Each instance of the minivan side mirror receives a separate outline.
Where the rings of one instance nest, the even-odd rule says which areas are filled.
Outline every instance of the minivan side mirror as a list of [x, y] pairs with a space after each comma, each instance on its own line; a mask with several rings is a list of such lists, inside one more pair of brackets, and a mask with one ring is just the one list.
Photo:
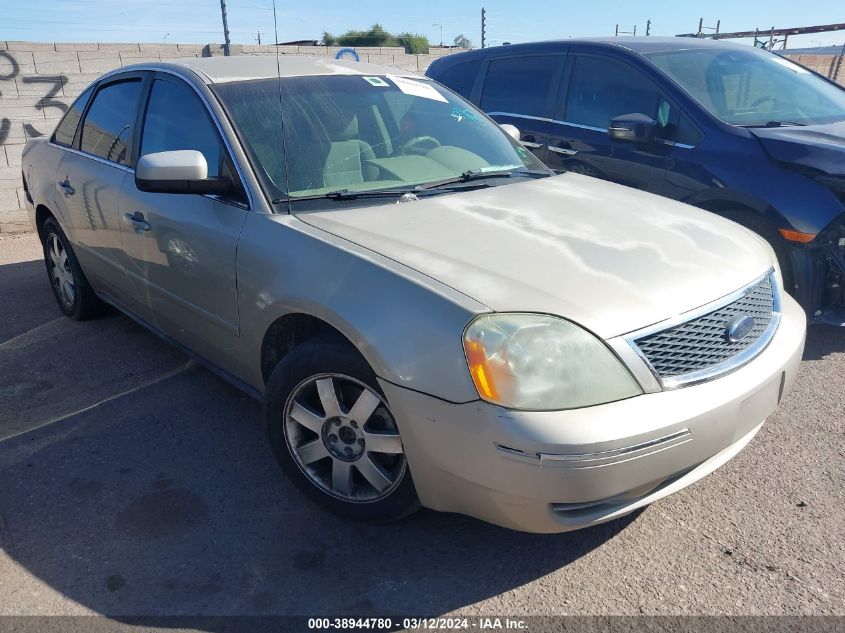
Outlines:
[[608, 130], [608, 134], [611, 140], [619, 142], [628, 142], [643, 146], [651, 146], [654, 142], [654, 134], [657, 123], [653, 118], [639, 113], [634, 113], [616, 117], [611, 120]]
[[177, 150], [146, 154], [140, 158], [135, 168], [135, 180], [137, 188], [142, 191], [154, 193], [189, 194], [211, 194], [222, 195], [232, 191], [233, 185], [230, 180], [223, 178], [208, 178], [208, 166], [203, 154], [195, 150]]
[[520, 141], [520, 133], [519, 129], [515, 126], [511, 124], [501, 124], [500, 126], [503, 131], [516, 141]]

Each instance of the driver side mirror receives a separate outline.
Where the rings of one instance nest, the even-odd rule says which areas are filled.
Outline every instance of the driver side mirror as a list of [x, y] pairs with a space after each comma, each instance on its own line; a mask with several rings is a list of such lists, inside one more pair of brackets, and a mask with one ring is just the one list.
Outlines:
[[619, 142], [627, 142], [642, 146], [649, 146], [653, 144], [657, 123], [652, 117], [637, 113], [632, 113], [613, 118], [608, 129], [608, 135], [611, 140]]
[[515, 126], [511, 124], [501, 124], [500, 126], [503, 131], [516, 141], [520, 142], [520, 133], [519, 129]]
[[195, 150], [177, 150], [146, 154], [139, 159], [135, 172], [135, 180], [137, 188], [142, 191], [156, 193], [215, 195], [222, 195], [232, 192], [233, 183], [227, 178], [208, 178], [208, 166], [203, 154]]

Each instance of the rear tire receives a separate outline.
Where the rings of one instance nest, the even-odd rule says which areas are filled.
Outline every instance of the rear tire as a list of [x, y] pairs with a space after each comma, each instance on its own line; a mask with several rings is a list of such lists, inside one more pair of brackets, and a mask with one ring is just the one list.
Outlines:
[[55, 218], [51, 217], [44, 222], [41, 233], [45, 264], [49, 280], [59, 307], [66, 316], [80, 321], [96, 317], [101, 311], [103, 304], [97, 297], [84, 274], [68, 239]]
[[420, 507], [395, 420], [373, 371], [357, 351], [344, 341], [321, 336], [305, 342], [286, 355], [271, 374], [265, 393], [265, 414], [271, 446], [280, 466], [297, 487], [322, 506], [345, 518], [383, 522], [397, 520], [414, 512]]

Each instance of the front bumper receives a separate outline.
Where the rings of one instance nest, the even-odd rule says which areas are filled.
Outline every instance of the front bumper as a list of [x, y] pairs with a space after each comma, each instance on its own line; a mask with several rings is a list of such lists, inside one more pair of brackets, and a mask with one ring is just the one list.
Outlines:
[[422, 504], [432, 509], [466, 514], [509, 528], [533, 532], [560, 532], [586, 527], [620, 517], [691, 484], [729, 460], [749, 442], [794, 383], [803, 350], [806, 325], [804, 313], [792, 299], [785, 296], [781, 324], [767, 348], [751, 362], [732, 373], [709, 382], [676, 390], [646, 394], [619, 402], [573, 410], [549, 412], [519, 412], [477, 401], [463, 404], [453, 404], [382, 381], [381, 385], [397, 418], [414, 482]]

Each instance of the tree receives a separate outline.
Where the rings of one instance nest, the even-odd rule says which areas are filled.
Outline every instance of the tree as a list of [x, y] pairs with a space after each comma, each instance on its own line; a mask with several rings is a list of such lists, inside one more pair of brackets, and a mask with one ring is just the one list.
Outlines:
[[398, 35], [393, 35], [387, 32], [380, 24], [376, 23], [369, 30], [349, 30], [344, 34], [336, 36], [328, 32], [323, 32], [323, 44], [329, 46], [345, 46], [349, 47], [364, 46], [372, 47], [403, 46], [408, 54], [427, 53], [429, 49], [428, 39], [424, 36], [408, 33], [402, 33]]
[[454, 38], [453, 45], [457, 47], [468, 49], [472, 48], [472, 44], [470, 40], [462, 34], [461, 34]]

